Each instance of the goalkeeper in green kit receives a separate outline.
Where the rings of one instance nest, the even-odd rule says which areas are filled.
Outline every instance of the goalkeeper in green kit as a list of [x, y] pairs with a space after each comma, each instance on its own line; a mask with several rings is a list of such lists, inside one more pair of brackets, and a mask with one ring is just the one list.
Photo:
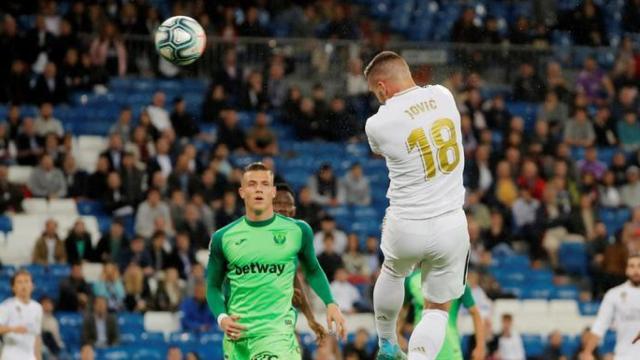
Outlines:
[[[294, 293], [294, 280], [298, 263], [302, 266], [307, 282], [327, 306], [327, 320], [330, 331], [334, 328], [338, 336], [345, 338], [344, 319], [331, 294], [328, 280], [319, 265], [313, 249], [313, 232], [306, 222], [275, 214], [273, 208], [273, 199], [276, 194], [273, 173], [260, 162], [246, 166], [239, 192], [245, 204], [246, 215], [215, 232], [210, 244], [210, 254], [207, 275], [207, 299], [210, 309], [217, 318], [219, 326], [225, 333], [223, 348], [226, 360], [299, 360], [301, 356], [295, 333], [296, 312], [292, 306], [292, 297]], [[224, 299], [222, 289], [225, 279], [229, 286], [229, 297]]]

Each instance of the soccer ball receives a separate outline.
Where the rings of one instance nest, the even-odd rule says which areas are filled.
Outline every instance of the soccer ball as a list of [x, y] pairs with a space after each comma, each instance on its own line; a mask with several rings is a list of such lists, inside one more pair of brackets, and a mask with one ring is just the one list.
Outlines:
[[206, 42], [206, 36], [204, 31], [200, 24], [195, 20], [186, 16], [174, 16], [164, 21], [158, 28], [155, 33], [155, 45], [156, 49], [161, 56], [167, 60], [177, 65], [187, 65], [192, 63], [201, 56], [204, 50]]

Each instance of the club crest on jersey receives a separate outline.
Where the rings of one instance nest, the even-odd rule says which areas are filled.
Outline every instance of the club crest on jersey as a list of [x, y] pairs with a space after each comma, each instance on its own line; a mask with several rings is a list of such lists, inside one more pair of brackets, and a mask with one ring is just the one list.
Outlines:
[[283, 245], [286, 241], [287, 236], [286, 232], [275, 232], [277, 233], [273, 233], [273, 240], [275, 244], [279, 245]]
[[276, 360], [280, 358], [276, 355], [266, 351], [261, 353], [260, 353], [252, 357], [251, 360]]

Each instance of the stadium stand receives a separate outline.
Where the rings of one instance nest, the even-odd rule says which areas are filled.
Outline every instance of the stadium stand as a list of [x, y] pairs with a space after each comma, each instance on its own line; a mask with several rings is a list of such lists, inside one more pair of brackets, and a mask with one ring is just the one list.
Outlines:
[[[90, 310], [81, 285], [86, 280], [87, 294], [106, 277], [106, 261], [117, 262], [115, 280], [125, 291], [115, 304], [120, 344], [97, 350], [97, 359], [164, 359], [170, 346], [196, 352], [203, 358], [220, 360], [222, 335], [215, 324], [200, 334], [182, 331], [178, 302], [165, 299], [190, 297], [206, 263], [206, 243], [195, 236], [198, 226], [210, 233], [242, 213], [237, 194], [238, 168], [258, 159], [273, 164], [276, 173], [299, 193], [298, 214], [320, 234], [328, 230], [358, 237], [360, 247], [353, 253], [367, 260], [366, 282], [356, 286], [367, 300], [381, 260], [378, 245], [388, 182], [384, 161], [371, 155], [363, 133], [364, 121], [378, 106], [362, 89], [357, 77], [346, 72], [353, 57], [365, 63], [380, 49], [391, 48], [408, 54], [432, 43], [432, 52], [416, 52], [412, 63], [426, 81], [443, 83], [453, 91], [466, 124], [464, 136], [467, 161], [464, 175], [469, 195], [479, 200], [466, 206], [472, 237], [471, 268], [481, 276], [477, 290], [488, 295], [485, 315], [499, 334], [502, 314], [513, 314], [529, 359], [541, 358], [552, 330], [562, 332], [562, 353], [571, 358], [581, 345], [581, 334], [593, 321], [603, 292], [625, 279], [620, 263], [627, 253], [640, 250], [639, 173], [640, 126], [637, 121], [640, 62], [636, 50], [640, 28], [625, 15], [637, 10], [633, 1], [546, 1], [544, 10], [534, 1], [461, 1], [367, 0], [315, 2], [246, 2], [245, 9], [229, 3], [215, 7], [206, 2], [150, 0], [104, 6], [103, 2], [61, 1], [25, 2], [7, 0], [0, 4], [2, 17], [0, 73], [0, 209], [0, 301], [12, 295], [8, 281], [18, 267], [26, 267], [34, 276], [36, 300], [45, 295], [57, 301], [69, 290], [78, 306], [55, 312], [66, 353], [79, 357], [84, 313]], [[157, 59], [149, 37], [161, 19], [173, 14], [188, 14], [199, 20], [213, 39], [204, 57], [192, 66], [181, 70]], [[168, 235], [167, 263], [161, 265], [137, 258], [133, 237], [144, 227]], [[340, 195], [352, 164], [361, 164], [371, 205], [353, 205], [338, 195], [321, 205], [333, 185]], [[245, 139], [262, 134], [255, 121], [258, 112], [268, 113], [267, 129], [277, 141], [279, 153], [268, 157], [249, 152]], [[179, 97], [186, 100], [186, 115], [197, 124], [197, 136], [182, 136], [179, 123], [158, 129], [158, 116], [179, 119], [172, 104]], [[34, 178], [43, 173], [64, 180], [64, 196], [34, 197]], [[118, 32], [107, 40], [126, 44], [126, 59], [100, 53], [92, 43], [104, 41], [103, 24], [116, 23]], [[140, 216], [142, 206], [155, 207], [146, 196], [151, 187], [160, 190], [164, 221]], [[43, 237], [60, 241], [61, 254], [36, 264], [37, 242]], [[349, 328], [370, 330], [369, 352], [376, 347], [371, 313], [350, 314]], [[242, 22], [248, 7], [257, 7], [263, 33], [278, 39], [261, 38]], [[188, 232], [190, 263], [185, 266], [176, 250], [175, 233]], [[280, 99], [279, 85], [270, 78], [271, 67], [285, 66], [287, 99]], [[299, 325], [301, 343], [310, 355], [318, 349], [304, 320]], [[260, 73], [262, 94], [249, 93], [245, 79], [252, 70]], [[470, 316], [460, 316], [465, 348], [473, 331]], [[65, 134], [49, 140], [47, 122], [59, 121]], [[323, 181], [317, 173], [326, 163], [332, 167], [336, 181]], [[197, 207], [197, 226], [186, 222], [183, 214], [189, 206]], [[595, 6], [593, 24], [578, 21], [586, 6]], [[320, 223], [326, 213], [336, 220], [337, 230], [322, 229]], [[38, 161], [43, 153], [51, 156], [56, 170], [47, 171]], [[615, 340], [609, 332], [599, 352], [611, 353]], [[72, 255], [74, 243], [86, 241], [91, 245], [85, 253]], [[54, 103], [52, 117], [42, 116], [41, 103]], [[72, 274], [71, 257], [83, 262], [80, 275]], [[144, 239], [143, 258], [153, 258], [149, 239]], [[587, 135], [575, 142], [570, 133], [580, 126]], [[166, 281], [167, 268], [176, 268], [180, 277]], [[56, 67], [53, 80], [44, 74], [47, 62]], [[586, 109], [586, 126], [574, 118], [575, 113]], [[177, 171], [179, 157], [186, 157], [187, 172]], [[45, 33], [43, 45], [26, 41]], [[122, 146], [112, 145], [111, 135], [121, 136]], [[56, 228], [46, 233], [45, 222], [53, 219]], [[314, 38], [310, 48], [295, 38]], [[132, 153], [134, 164], [124, 164], [123, 156]], [[125, 109], [131, 110], [131, 120], [122, 120]], [[489, 147], [489, 155], [482, 159], [480, 148]], [[588, 159], [589, 149], [596, 148], [596, 159]], [[85, 230], [71, 231], [80, 220]], [[130, 23], [122, 15], [134, 11]], [[124, 73], [115, 63], [126, 62]], [[165, 101], [154, 101], [160, 91]], [[532, 65], [530, 74], [521, 63]], [[525, 198], [525, 187], [534, 197]]]

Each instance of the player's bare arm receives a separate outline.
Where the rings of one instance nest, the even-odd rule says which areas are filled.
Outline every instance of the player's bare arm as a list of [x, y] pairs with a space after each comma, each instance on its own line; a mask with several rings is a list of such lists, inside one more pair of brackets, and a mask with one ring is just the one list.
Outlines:
[[484, 360], [486, 356], [486, 349], [485, 342], [484, 327], [483, 320], [477, 306], [474, 306], [469, 309], [469, 312], [472, 318], [474, 329], [476, 345], [471, 354], [473, 360]]
[[300, 310], [307, 320], [309, 326], [316, 336], [316, 343], [321, 344], [325, 339], [328, 334], [326, 330], [316, 319], [313, 313], [307, 296], [303, 289], [301, 281], [298, 274], [294, 279], [294, 290], [293, 305]]
[[640, 341], [640, 331], [637, 336], [634, 339], [632, 343], [634, 344]]

